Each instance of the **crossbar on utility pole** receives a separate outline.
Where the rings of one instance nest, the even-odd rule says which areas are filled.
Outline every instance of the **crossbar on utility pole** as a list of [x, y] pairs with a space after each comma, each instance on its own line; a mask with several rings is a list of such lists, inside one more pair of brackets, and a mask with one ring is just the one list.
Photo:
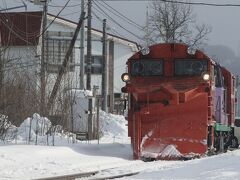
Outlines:
[[75, 43], [81, 27], [85, 14], [85, 12], [82, 12], [78, 23], [77, 27], [73, 36], [73, 38], [70, 43], [69, 47], [66, 54], [60, 69], [55, 83], [53, 88], [47, 105], [47, 109], [48, 111], [51, 110], [54, 101], [56, 97], [57, 92], [61, 82], [61, 80], [64, 74], [69, 61], [69, 58], [71, 54]]
[[102, 109], [103, 111], [107, 111], [107, 68], [108, 70], [107, 65], [107, 45], [106, 28], [106, 19], [104, 19], [103, 22], [103, 29], [102, 46], [102, 101], [103, 99], [102, 104]]

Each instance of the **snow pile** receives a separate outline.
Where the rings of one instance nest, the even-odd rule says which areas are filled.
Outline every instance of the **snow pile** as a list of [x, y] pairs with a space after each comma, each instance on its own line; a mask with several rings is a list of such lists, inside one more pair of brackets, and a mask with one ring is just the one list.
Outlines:
[[100, 112], [100, 130], [103, 136], [114, 137], [127, 137], [127, 122], [124, 117], [125, 116], [110, 114], [105, 113], [107, 112], [101, 111]]
[[[18, 144], [27, 144], [50, 145], [54, 144], [55, 145], [64, 145], [76, 141], [76, 135], [70, 132], [63, 132], [62, 127], [58, 125], [53, 127], [51, 122], [48, 118], [42, 117], [36, 113], [31, 117], [25, 119], [19, 127], [16, 127], [11, 124], [7, 124], [8, 128], [5, 134], [4, 138], [4, 142], [8, 142]], [[127, 125], [126, 127], [127, 122], [123, 116], [118, 115], [108, 114], [103, 111], [100, 111], [100, 130], [101, 134], [100, 135], [102, 141], [107, 142], [114, 142], [118, 140], [123, 143], [122, 139], [127, 140]]]
[[0, 136], [3, 143], [25, 144], [46, 145], [66, 145], [70, 143], [74, 143], [76, 141], [75, 137], [77, 137], [72, 133], [63, 131], [63, 127], [59, 125], [53, 126], [51, 122], [48, 118], [44, 117], [41, 117], [39, 114], [35, 113], [30, 119], [30, 117], [24, 120], [21, 125], [17, 127], [13, 125], [9, 122], [8, 121], [6, 130]]
[[159, 156], [164, 158], [165, 157], [173, 158], [180, 157], [183, 155], [178, 151], [174, 145], [167, 145], [159, 155]]
[[35, 113], [32, 118], [28, 118], [24, 120], [18, 129], [18, 139], [21, 140], [25, 140], [30, 139], [28, 140], [32, 141], [35, 139], [36, 135], [41, 136], [45, 136], [49, 130], [49, 129], [51, 126], [51, 121], [48, 119], [44, 117], [41, 117], [39, 114]]
[[183, 155], [177, 150], [176, 146], [171, 144], [169, 145], [161, 143], [161, 141], [157, 139], [152, 137], [153, 133], [153, 129], [152, 131], [150, 131], [143, 137], [140, 148], [141, 148], [141, 157], [150, 158], [170, 158], [170, 159], [173, 158], [181, 157]]

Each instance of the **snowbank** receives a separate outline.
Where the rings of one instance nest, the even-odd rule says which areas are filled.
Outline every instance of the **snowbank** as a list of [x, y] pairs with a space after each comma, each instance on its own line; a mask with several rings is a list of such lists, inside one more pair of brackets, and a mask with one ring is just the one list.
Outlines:
[[27, 140], [34, 141], [34, 139], [37, 135], [41, 137], [46, 135], [48, 131], [51, 126], [51, 121], [48, 119], [44, 117], [40, 117], [40, 115], [36, 113], [34, 113], [32, 118], [29, 118], [25, 119], [18, 129], [18, 139], [21, 140]]
[[[35, 113], [32, 117], [26, 118], [18, 128], [10, 124], [8, 130], [7, 130], [5, 139], [8, 143], [27, 144], [50, 145], [54, 144], [55, 145], [62, 145], [67, 144], [70, 142], [76, 142], [75, 134], [68, 132], [63, 132], [62, 127], [60, 126], [55, 126], [53, 127], [50, 120], [44, 117], [41, 117], [39, 114]], [[127, 122], [123, 116], [105, 113], [104, 111], [100, 111], [100, 129], [101, 139], [105, 142], [118, 142], [118, 138], [121, 143], [123, 139], [126, 140], [127, 138]]]
[[[58, 133], [54, 139], [65, 146], [15, 145], [4, 145], [0, 146], [0, 180], [16, 179], [21, 180], [42, 178], [91, 171], [111, 168], [102, 173], [108, 173], [108, 175], [116, 175], [125, 172], [132, 172], [139, 171], [140, 174], [122, 179], [192, 179], [198, 180], [203, 179], [239, 179], [240, 175], [239, 167], [240, 165], [240, 150], [226, 153], [220, 155], [187, 161], [158, 161], [145, 163], [141, 161], [133, 161], [131, 146], [128, 140], [126, 121], [124, 117], [100, 112], [100, 123], [103, 136], [100, 140], [100, 144], [97, 144], [96, 141], [72, 143], [66, 143], [66, 136], [62, 133]], [[29, 138], [27, 131], [34, 137], [38, 134], [38, 141], [42, 138], [46, 138], [47, 126], [50, 126], [50, 121], [35, 114], [32, 119], [27, 118], [19, 128], [14, 128], [18, 130], [18, 137], [24, 140]], [[111, 138], [117, 137], [125, 143], [112, 143]], [[167, 149], [172, 151], [172, 148]], [[30, 130], [30, 123], [32, 126]], [[151, 133], [147, 135], [152, 136]]]
[[107, 112], [101, 111], [100, 111], [100, 129], [103, 136], [117, 137], [121, 137], [126, 138], [127, 136], [127, 122], [124, 117], [125, 116], [110, 114], [105, 113]]

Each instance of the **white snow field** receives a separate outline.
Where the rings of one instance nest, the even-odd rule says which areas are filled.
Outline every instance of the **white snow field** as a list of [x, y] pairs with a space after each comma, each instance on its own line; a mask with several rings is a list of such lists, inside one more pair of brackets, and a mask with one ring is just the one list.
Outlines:
[[[38, 145], [34, 145], [36, 138], [36, 128], [38, 123], [44, 123], [47, 127], [51, 124], [47, 119], [39, 117], [36, 113], [32, 118], [31, 145], [28, 145], [30, 119], [25, 120], [19, 128], [13, 126], [11, 131], [18, 129], [16, 140], [9, 142], [0, 142], [0, 180], [11, 179], [17, 180], [26, 179], [34, 179], [93, 171], [98, 170], [104, 170], [94, 177], [104, 177], [129, 172], [140, 172], [139, 174], [132, 176], [121, 178], [125, 179], [196, 179], [240, 179], [240, 150], [230, 151], [223, 154], [186, 161], [164, 161], [144, 162], [140, 160], [133, 160], [131, 147], [129, 138], [127, 136], [127, 123], [123, 116], [108, 114], [101, 112], [100, 115], [101, 128], [103, 135], [98, 144], [97, 140], [87, 142], [85, 141], [73, 143], [71, 137], [61, 134], [56, 134], [55, 139], [55, 146], [51, 146], [52, 140], [52, 136], [49, 137], [49, 146], [46, 145], [46, 141], [45, 128], [41, 129], [42, 133], [38, 133]], [[90, 177], [84, 179], [92, 179]]]

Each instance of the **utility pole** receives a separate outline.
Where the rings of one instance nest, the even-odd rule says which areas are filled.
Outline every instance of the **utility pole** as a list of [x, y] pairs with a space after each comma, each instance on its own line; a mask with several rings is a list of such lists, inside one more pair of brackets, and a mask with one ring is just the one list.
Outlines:
[[106, 29], [106, 19], [103, 19], [103, 31], [102, 44], [103, 42], [102, 47], [102, 100], [103, 98], [102, 105], [102, 109], [103, 111], [107, 111], [107, 68], [108, 70], [107, 65], [107, 46]]
[[[92, 0], [88, 0], [88, 19], [87, 24], [88, 28], [87, 33], [87, 73], [86, 88], [91, 91], [91, 65], [92, 56], [91, 52], [92, 48], [91, 40], [92, 42], [91, 33], [91, 16]], [[88, 109], [88, 138], [91, 139], [93, 138], [93, 130], [92, 113], [92, 98], [89, 98]]]
[[[3, 91], [3, 86], [4, 82], [3, 84], [4, 78], [4, 70], [3, 72], [4, 68], [3, 69], [4, 64], [2, 58], [2, 51], [3, 53], [2, 48], [3, 47], [0, 47], [0, 98], [3, 99], [3, 93], [2, 95]], [[1, 46], [1, 44], [0, 45]]]
[[48, 4], [47, 0], [45, 0], [43, 6], [43, 11], [42, 28], [42, 41], [41, 56], [41, 60], [40, 77], [40, 92], [41, 90], [40, 110], [41, 116], [45, 116], [46, 115], [45, 106], [45, 92], [46, 86], [45, 69], [45, 39], [45, 35], [47, 19], [47, 8]]
[[53, 105], [53, 103], [56, 97], [59, 86], [60, 86], [61, 80], [64, 74], [69, 61], [69, 58], [72, 53], [72, 50], [76, 41], [78, 35], [84, 18], [85, 14], [85, 12], [82, 12], [76, 29], [72, 40], [71, 41], [68, 49], [64, 59], [62, 65], [60, 69], [55, 83], [50, 96], [47, 106], [47, 110], [50, 111]]
[[[84, 46], [85, 36], [84, 27], [85, 29], [84, 20], [81, 28], [80, 37], [81, 35], [80, 42], [80, 72], [79, 77], [80, 75], [79, 79], [80, 77], [80, 89], [84, 89]], [[84, 12], [84, 0], [81, 0], [81, 12]]]
[[91, 63], [92, 55], [91, 53], [92, 47], [91, 40], [92, 42], [91, 33], [91, 17], [92, 19], [91, 15], [92, 1], [90, 0], [88, 0], [88, 14], [87, 27], [88, 25], [87, 34], [87, 79], [86, 86], [87, 90], [91, 90]]
[[150, 39], [149, 34], [149, 18], [148, 7], [147, 5], [146, 18], [146, 42], [148, 47], [150, 44], [149, 39], [150, 41], [149, 37]]
[[109, 41], [108, 56], [108, 95], [109, 93], [108, 98], [108, 111], [109, 113], [113, 113], [114, 109], [114, 41], [112, 40]]

